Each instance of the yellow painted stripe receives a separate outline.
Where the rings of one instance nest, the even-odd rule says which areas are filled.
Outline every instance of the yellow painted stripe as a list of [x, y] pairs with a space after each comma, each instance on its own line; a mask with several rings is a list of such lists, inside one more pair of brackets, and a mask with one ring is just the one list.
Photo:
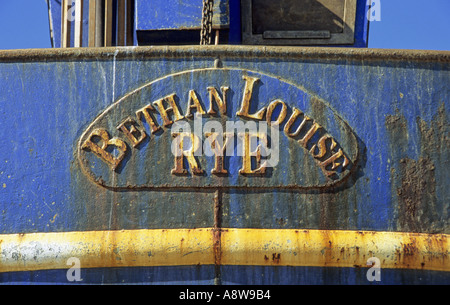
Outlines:
[[450, 267], [448, 255], [450, 250], [447, 241], [448, 234], [427, 234], [392, 232], [355, 231], [327, 230], [275, 230], [253, 229], [229, 229], [224, 235], [222, 232], [222, 246], [223, 252], [221, 263], [225, 265], [272, 265], [340, 267], [367, 267], [368, 258], [375, 257], [380, 260], [381, 268], [396, 268], [450, 271]]
[[379, 258], [382, 268], [422, 269], [444, 271], [450, 271], [449, 256], [449, 247], [446, 234], [429, 234], [389, 232], [323, 230], [235, 229], [221, 229], [220, 257], [215, 257], [214, 244], [214, 231], [211, 227], [201, 229], [169, 229], [73, 232], [17, 234], [0, 235], [0, 272], [21, 271], [69, 268], [66, 261], [71, 257], [78, 257], [83, 268], [145, 266], [211, 265], [217, 262], [223, 265], [296, 266], [341, 267], [366, 267], [367, 260], [371, 257]]
[[43, 233], [0, 235], [0, 272], [54, 269], [66, 269], [70, 267], [66, 263], [71, 256], [79, 259], [81, 268], [112, 267], [144, 266], [194, 265], [203, 263], [210, 264], [214, 263], [213, 241], [210, 229], [199, 229], [191, 230], [181, 229], [179, 230], [132, 230], [110, 231], [71, 232], [57, 233]]

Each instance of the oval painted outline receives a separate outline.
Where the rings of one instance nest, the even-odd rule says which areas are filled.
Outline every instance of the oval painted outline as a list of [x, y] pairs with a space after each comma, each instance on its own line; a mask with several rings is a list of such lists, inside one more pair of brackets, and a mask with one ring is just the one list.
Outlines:
[[[200, 68], [173, 73], [156, 79], [145, 84], [129, 92], [110, 105], [93, 120], [84, 131], [80, 137], [77, 146], [77, 158], [83, 173], [93, 182], [107, 189], [120, 191], [127, 190], [137, 191], [138, 190], [172, 190], [207, 189], [211, 190], [222, 189], [233, 189], [237, 190], [241, 189], [270, 190], [274, 189], [285, 190], [297, 190], [312, 191], [316, 190], [333, 189], [343, 185], [356, 170], [358, 167], [358, 162], [360, 158], [360, 146], [356, 135], [348, 123], [325, 101], [316, 95], [311, 93], [300, 85], [294, 84], [279, 77], [247, 69], [231, 68]], [[202, 71], [241, 71], [243, 74], [248, 73], [265, 76], [294, 87], [305, 93], [310, 97], [314, 97], [327, 108], [343, 123], [346, 133], [350, 134], [355, 145], [354, 149], [355, 155], [350, 157], [352, 165], [351, 169], [344, 175], [338, 179], [330, 181], [324, 184], [305, 186], [304, 185], [292, 184], [273, 186], [256, 186], [226, 185], [219, 186], [213, 185], [206, 185], [199, 187], [195, 186], [161, 185], [156, 186], [146, 185], [137, 185], [115, 186], [107, 185], [101, 177], [97, 177], [82, 160], [82, 146], [86, 138], [98, 121], [107, 116], [109, 112], [122, 102], [125, 102], [133, 95], [147, 87], [171, 77], [175, 77], [187, 74], [191, 74]]]

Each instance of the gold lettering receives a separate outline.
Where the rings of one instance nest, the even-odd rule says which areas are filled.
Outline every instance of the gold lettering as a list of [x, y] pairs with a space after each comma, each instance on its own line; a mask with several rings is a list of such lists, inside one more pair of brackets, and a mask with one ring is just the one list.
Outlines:
[[300, 115], [303, 115], [302, 111], [294, 107], [293, 112], [291, 116], [285, 126], [284, 129], [285, 134], [290, 137], [296, 137], [300, 132], [305, 125], [307, 121], [311, 120], [308, 116], [304, 115], [302, 122], [298, 127], [296, 131], [292, 132], [290, 131], [296, 120]]
[[191, 108], [195, 108], [199, 114], [203, 115], [205, 112], [199, 100], [197, 95], [194, 90], [190, 90], [189, 92], [189, 96], [188, 105], [186, 113], [186, 117], [190, 118], [193, 117], [193, 114], [191, 114]]
[[229, 139], [234, 137], [234, 133], [223, 133], [223, 143], [221, 147], [217, 138], [219, 135], [219, 133], [213, 132], [206, 132], [205, 135], [210, 143], [212, 149], [215, 155], [215, 165], [211, 172], [213, 174], [220, 175], [224, 175], [229, 172], [224, 168], [224, 156], [227, 144]]
[[[180, 150], [175, 154], [175, 166], [172, 170], [171, 173], [175, 175], [187, 175], [188, 171], [184, 167], [184, 158], [185, 156], [191, 169], [193, 174], [197, 175], [201, 175], [205, 172], [199, 168], [197, 161], [194, 155], [200, 146], [200, 140], [194, 133], [180, 132], [173, 132], [171, 136], [175, 138], [173, 145], [176, 144], [175, 148]], [[189, 150], [184, 150], [185, 138], [190, 138], [191, 146]]]
[[[310, 140], [315, 133], [315, 132], [321, 128], [322, 128], [318, 123], [314, 122], [310, 129], [308, 131], [303, 138], [298, 141], [298, 142], [306, 148], [307, 146], [308, 141]], [[306, 117], [305, 115], [305, 119], [306, 121]]]
[[221, 114], [226, 115], [227, 109], [227, 93], [230, 87], [222, 86], [221, 89], [223, 97], [222, 99], [214, 87], [207, 87], [207, 89], [209, 93], [210, 107], [208, 111], [208, 114], [214, 115], [217, 113], [216, 112], [213, 108], [213, 100], [215, 101], [218, 108], [221, 113]]
[[[284, 120], [287, 114], [287, 107], [285, 103], [280, 100], [276, 100], [271, 102], [267, 108], [266, 120], [267, 120], [268, 125], [277, 126], [281, 124]], [[278, 105], [281, 105], [281, 109], [277, 119], [274, 121], [272, 121], [272, 116], [273, 112]]]
[[128, 118], [118, 125], [117, 129], [123, 132], [131, 142], [133, 146], [133, 147], [137, 147], [146, 137], [147, 135], [143, 127], [136, 122], [136, 121], [131, 118]]
[[[338, 151], [329, 158], [323, 162], [320, 163], [320, 166], [325, 173], [329, 176], [336, 174], [334, 170], [340, 166], [344, 169], [350, 163], [348, 159], [345, 155], [341, 148]], [[343, 162], [342, 164], [337, 162], [336, 161], [341, 158], [343, 158]], [[326, 169], [330, 164], [332, 165], [331, 170]]]
[[136, 115], [137, 119], [141, 119], [142, 114], [151, 128], [151, 131], [153, 134], [157, 132], [157, 131], [161, 129], [153, 115], [150, 111], [155, 112], [153, 111], [157, 111], [151, 106], [153, 105], [150, 104], [146, 106], [137, 111], [136, 110]]
[[264, 107], [254, 114], [249, 114], [250, 108], [250, 104], [252, 96], [254, 85], [255, 83], [259, 81], [259, 78], [250, 77], [245, 75], [244, 74], [243, 78], [246, 82], [244, 90], [244, 93], [242, 101], [240, 110], [236, 113], [236, 115], [252, 119], [261, 120], [263, 119], [265, 112], [267, 107]]
[[[315, 158], [319, 159], [325, 156], [327, 151], [326, 144], [326, 142], [329, 138], [331, 141], [330, 151], [331, 151], [338, 145], [332, 137], [328, 135], [323, 135], [319, 140], [317, 144], [314, 144], [310, 150], [311, 155]], [[315, 153], [316, 149], [318, 149], [318, 153]]]
[[[267, 144], [267, 139], [266, 134], [262, 133], [252, 132], [247, 132], [237, 134], [244, 139], [243, 148], [243, 157], [242, 155], [243, 165], [239, 172], [240, 174], [245, 175], [264, 175], [266, 171], [266, 167], [265, 162], [261, 165], [261, 145], [257, 145], [256, 151], [251, 152], [251, 139], [255, 138], [263, 140]], [[252, 170], [252, 157], [255, 157], [256, 161], [256, 168]]]
[[[117, 138], [110, 138], [107, 131], [103, 129], [99, 128], [92, 131], [87, 140], [82, 144], [82, 149], [86, 149], [91, 151], [98, 156], [110, 166], [112, 170], [116, 169], [125, 156], [127, 149], [125, 142]], [[112, 146], [116, 147], [119, 152], [118, 156], [115, 157], [110, 153], [106, 150], [108, 146]], [[94, 137], [99, 137], [100, 141], [96, 142], [92, 142]], [[97, 144], [101, 142], [101, 147]]]
[[[184, 118], [181, 114], [179, 109], [174, 99], [176, 95], [172, 94], [154, 102], [152, 103], [157, 106], [159, 113], [160, 113], [163, 120], [163, 125], [166, 127], [172, 124], [173, 122], [169, 117], [169, 112], [173, 112], [174, 118], [175, 116], [175, 122]], [[169, 107], [166, 108], [165, 103], [167, 103]]]
[[[301, 110], [300, 110], [294, 107], [293, 112], [291, 116], [285, 126], [284, 129], [285, 134], [290, 137], [294, 137], [298, 136], [301, 131], [305, 126], [307, 122], [312, 120], [311, 118], [306, 115], [305, 116]], [[316, 131], [322, 128], [318, 123], [314, 122], [313, 124], [306, 133], [303, 137], [302, 139], [298, 140], [299, 143], [306, 148], [308, 141], [312, 138]], [[291, 132], [291, 129], [294, 124], [294, 123], [298, 117], [303, 114], [304, 116], [304, 117], [302, 121], [295, 132]]]

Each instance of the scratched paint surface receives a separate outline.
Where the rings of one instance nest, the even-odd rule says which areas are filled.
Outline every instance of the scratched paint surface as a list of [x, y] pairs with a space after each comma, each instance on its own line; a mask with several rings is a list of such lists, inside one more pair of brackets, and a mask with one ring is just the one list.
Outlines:
[[[202, 1], [179, 1], [171, 0], [167, 1], [155, 0], [148, 1], [136, 0], [136, 30], [154, 30], [177, 29], [199, 29], [201, 25], [202, 15]], [[229, 8], [228, 1], [224, 0], [214, 1], [213, 16], [213, 26], [228, 27], [229, 25]]]
[[[238, 48], [224, 47], [220, 56], [222, 68], [254, 71], [298, 86], [326, 103], [309, 109], [311, 116], [329, 124], [331, 132], [342, 134], [327, 109], [331, 109], [350, 126], [357, 138], [360, 154], [355, 172], [346, 183], [337, 189], [301, 190], [257, 190], [231, 189], [223, 192], [221, 226], [225, 228], [312, 229], [394, 231], [449, 234], [448, 205], [450, 197], [447, 183], [450, 179], [447, 168], [449, 160], [448, 116], [450, 75], [449, 54], [444, 52], [440, 60], [425, 60], [371, 59], [370, 54], [344, 57], [341, 53], [330, 57], [274, 56], [278, 51], [259, 48]], [[66, 58], [59, 60], [3, 60], [0, 64], [0, 120], [2, 124], [0, 135], [0, 234], [75, 231], [168, 228], [197, 228], [214, 226], [214, 190], [112, 190], [94, 183], [83, 172], [77, 159], [77, 145], [83, 133], [95, 119], [116, 101], [138, 87], [168, 75], [194, 69], [213, 68], [216, 55], [214, 51], [197, 52], [195, 48], [186, 49], [174, 55], [163, 48], [156, 50], [149, 48], [146, 54], [160, 53], [154, 56], [110, 49], [87, 58]], [[247, 276], [230, 273], [238, 267], [225, 266], [223, 282], [267, 283], [256, 275], [262, 272], [273, 272], [267, 267], [244, 267], [253, 271]], [[215, 271], [209, 266], [183, 267], [181, 281], [199, 283], [210, 283]], [[357, 283], [360, 271], [348, 270], [338, 274], [322, 269], [306, 268], [318, 283], [324, 273], [336, 275], [338, 281], [345, 282], [349, 272]], [[155, 155], [146, 161], [149, 170], [158, 170], [158, 162], [173, 162], [173, 155]], [[303, 173], [295, 161], [285, 169], [299, 172], [303, 179], [319, 174], [320, 168], [311, 166]], [[155, 267], [158, 273], [147, 278], [151, 282], [173, 281], [167, 275], [165, 267]], [[286, 267], [277, 271], [297, 282], [309, 282], [294, 274], [295, 267]], [[10, 274], [1, 276], [6, 282], [34, 281], [31, 277]], [[193, 77], [193, 86], [206, 89], [209, 84], [203, 79]], [[41, 271], [41, 279], [50, 279], [54, 271]], [[98, 272], [106, 274], [111, 271], [100, 269], [92, 278], [98, 278]], [[443, 277], [425, 273], [431, 280]], [[232, 98], [233, 104], [239, 104], [241, 100]], [[163, 170], [159, 175], [172, 175]], [[127, 109], [127, 115], [136, 109]]]

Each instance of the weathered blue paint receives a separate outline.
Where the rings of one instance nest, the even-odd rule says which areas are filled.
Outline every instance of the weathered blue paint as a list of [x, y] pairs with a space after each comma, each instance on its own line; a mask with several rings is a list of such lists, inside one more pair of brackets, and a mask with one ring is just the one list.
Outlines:
[[53, 0], [54, 1], [48, 1], [49, 14], [51, 17], [51, 19], [49, 17], [49, 24], [51, 20], [51, 22], [52, 23], [48, 25], [52, 27], [53, 33], [53, 37], [51, 37], [53, 47], [58, 48], [62, 47], [61, 46], [61, 21], [62, 17], [61, 12], [61, 1], [57, 1]]
[[367, 14], [369, 7], [370, 2], [362, 0], [357, 0], [356, 16], [355, 25], [355, 39], [353, 47], [360, 48], [368, 48], [369, 28], [369, 22]]
[[[285, 266], [265, 267], [223, 266], [221, 271], [223, 278], [222, 285], [295, 285], [299, 284], [308, 285], [398, 285], [406, 282], [410, 285], [445, 285], [449, 283], [447, 272], [415, 270], [382, 269], [381, 282], [369, 282], [366, 278], [367, 268], [330, 268], [308, 267], [289, 267]], [[112, 268], [81, 269], [81, 281], [68, 282], [66, 276], [67, 270], [47, 270], [30, 272], [22, 272], [0, 273], [0, 283], [14, 285], [14, 284], [33, 283], [33, 285], [42, 285], [66, 283], [73, 285], [79, 284], [83, 285], [90, 284], [159, 285], [214, 285], [214, 266], [171, 266], [169, 267]], [[169, 294], [166, 298], [178, 298], [178, 295]], [[286, 297], [291, 294], [293, 290], [288, 290], [289, 294], [282, 296]]]
[[[200, 29], [202, 20], [202, 0], [193, 1], [163, 0], [136, 0], [136, 30], [143, 30], [194, 29]], [[219, 26], [223, 28], [228, 28], [229, 24], [229, 0], [221, 0], [219, 1], [214, 1], [213, 20], [213, 26]]]
[[[449, 160], [448, 125], [450, 70], [449, 52], [364, 51], [331, 49], [252, 48], [227, 46], [215, 48], [138, 48], [133, 51], [108, 48], [84, 54], [79, 51], [41, 51], [29, 58], [15, 55], [13, 51], [0, 52], [0, 120], [3, 126], [0, 132], [0, 234], [162, 228], [187, 228], [214, 227], [214, 195], [212, 191], [129, 190], [115, 191], [96, 185], [83, 173], [77, 160], [77, 145], [84, 131], [110, 105], [136, 88], [160, 78], [183, 71], [214, 67], [215, 58], [219, 57], [224, 68], [252, 71], [288, 82], [302, 88], [309, 94], [320, 97], [326, 104], [304, 110], [326, 123], [337, 139], [343, 136], [337, 118], [326, 109], [331, 109], [350, 126], [357, 137], [361, 153], [355, 174], [338, 190], [301, 191], [279, 190], [264, 191], [230, 190], [223, 193], [222, 226], [234, 228], [284, 228], [350, 230], [397, 231], [449, 234], [449, 173], [446, 166]], [[235, 267], [223, 266], [222, 283], [327, 283], [330, 275], [336, 283], [366, 283], [365, 272], [358, 269], [267, 267]], [[210, 283], [217, 273], [212, 266], [177, 268], [154, 267], [137, 271], [135, 278], [128, 269], [106, 270], [87, 270], [83, 278], [88, 282], [108, 282], [135, 281], [157, 283], [167, 282]], [[386, 283], [418, 283], [420, 277], [428, 283], [448, 283], [449, 274], [439, 272], [386, 270]], [[0, 279], [5, 282], [35, 282], [55, 280], [65, 284], [65, 270], [30, 272], [1, 274]], [[210, 79], [192, 78], [193, 86], [206, 89], [215, 78], [213, 74]], [[172, 155], [163, 155], [160, 161], [174, 164]], [[259, 95], [260, 102], [268, 100], [270, 90]], [[168, 274], [168, 269], [180, 272], [180, 278]], [[186, 100], [180, 100], [182, 112], [186, 109]], [[233, 108], [241, 100], [232, 96]], [[304, 177], [317, 174], [307, 171]]]

